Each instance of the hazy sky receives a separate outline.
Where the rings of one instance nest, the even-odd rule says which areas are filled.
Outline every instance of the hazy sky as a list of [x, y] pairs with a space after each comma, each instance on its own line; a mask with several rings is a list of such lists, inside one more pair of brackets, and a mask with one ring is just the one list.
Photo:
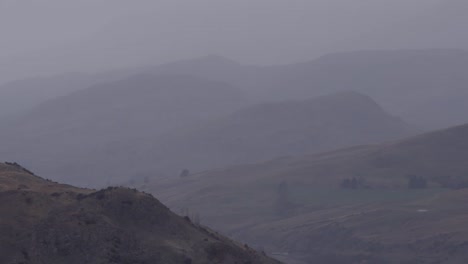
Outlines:
[[[80, 69], [86, 65], [91, 70], [101, 67], [150, 64], [210, 54], [224, 55], [243, 62], [268, 64], [275, 63], [285, 63], [307, 60], [329, 52], [360, 49], [359, 38], [373, 32], [392, 27], [433, 11], [435, 2], [460, 2], [461, 0], [258, 0], [73, 0], [0, 0], [0, 57], [33, 56], [35, 63], [51, 57], [48, 62], [66, 58], [66, 63], [61, 62], [61, 68]], [[50, 66], [42, 65], [44, 69]]]
[[[427, 0], [359, 0], [355, 1], [343, 0], [220, 0], [86, 0], [75, 1], [70, 0], [0, 0], [0, 28], [2, 43], [0, 54], [5, 55], [28, 50], [35, 50], [88, 37], [93, 34], [108, 27], [110, 23], [126, 22], [128, 27], [122, 30], [130, 30], [142, 21], [128, 21], [142, 19], [141, 14], [153, 22], [153, 33], [176, 33], [180, 31], [186, 35], [189, 31], [203, 35], [204, 31], [221, 34], [230, 34], [237, 37], [256, 38], [262, 41], [281, 41], [288, 45], [309, 45], [313, 43], [313, 36], [323, 36], [327, 29], [368, 28], [367, 23], [372, 20], [376, 23], [387, 23], [396, 19], [405, 19], [419, 8], [421, 2], [431, 2]], [[222, 42], [222, 36], [211, 36], [211, 40]], [[245, 39], [239, 39], [240, 45], [251, 44]], [[299, 44], [300, 40], [290, 40], [289, 36], [307, 40]]]

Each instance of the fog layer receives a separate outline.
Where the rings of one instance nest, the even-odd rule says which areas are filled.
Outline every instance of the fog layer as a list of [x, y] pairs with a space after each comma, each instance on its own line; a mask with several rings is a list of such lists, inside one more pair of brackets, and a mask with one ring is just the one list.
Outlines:
[[[18, 1], [4, 0], [0, 2], [1, 72], [0, 81], [26, 76], [55, 73], [59, 71], [90, 71], [98, 69], [124, 67], [142, 64], [153, 64], [209, 54], [220, 54], [246, 63], [267, 64], [288, 63], [310, 59], [331, 52], [375, 48], [408, 48], [412, 47], [445, 48], [460, 48], [463, 28], [452, 25], [464, 25], [462, 16], [455, 16], [467, 5], [462, 1], [414, 0], [404, 1], [376, 0], [372, 1], [318, 0], [311, 1], [299, 0], [282, 1], [276, 0], [260, 0], [220, 1], [210, 0], [190, 1], [186, 0], [170, 1], [166, 0], [150, 1], [143, 0], [131, 1], [90, 0], [76, 1], [41, 0]], [[445, 36], [441, 41], [432, 42], [441, 34]], [[440, 26], [432, 31], [434, 23]]]

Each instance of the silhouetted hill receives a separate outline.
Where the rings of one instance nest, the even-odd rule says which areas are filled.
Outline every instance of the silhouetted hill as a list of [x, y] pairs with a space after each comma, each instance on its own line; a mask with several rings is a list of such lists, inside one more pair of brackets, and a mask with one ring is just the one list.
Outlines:
[[272, 77], [275, 81], [268, 84], [269, 94], [274, 98], [298, 98], [342, 90], [355, 90], [370, 96], [391, 113], [401, 117], [411, 123], [430, 128], [443, 128], [468, 122], [463, 113], [467, 111], [465, 102], [468, 97], [466, 86], [468, 82], [468, 78], [464, 73], [468, 67], [468, 53], [464, 51], [452, 50], [399, 50], [394, 51], [368, 51], [349, 53], [332, 54], [307, 63], [292, 65], [280, 68]]
[[2, 138], [4, 147], [1, 153], [5, 159], [21, 161], [39, 173], [68, 182], [95, 186], [110, 183], [126, 183], [130, 180], [140, 182], [145, 178], [158, 178], [166, 176], [176, 176], [184, 169], [196, 171], [236, 164], [251, 163], [287, 155], [302, 155], [354, 145], [372, 143], [404, 137], [417, 131], [399, 119], [389, 115], [367, 96], [352, 92], [345, 92], [303, 101], [261, 104], [228, 114], [241, 104], [239, 94], [228, 86], [210, 82], [202, 82], [196, 77], [140, 77], [89, 89], [44, 104], [28, 114], [8, 125]]
[[[83, 184], [83, 177], [91, 178], [92, 167], [111, 168], [115, 165], [106, 163], [115, 149], [131, 147], [134, 140], [152, 138], [178, 128], [195, 124], [200, 121], [230, 113], [243, 105], [243, 94], [232, 86], [217, 82], [204, 80], [196, 77], [177, 75], [139, 75], [124, 80], [101, 84], [46, 102], [11, 121], [2, 123], [1, 136], [2, 145], [1, 156], [7, 160], [17, 160], [43, 174], [55, 177], [66, 175], [76, 182]], [[96, 182], [105, 183], [109, 180], [102, 176], [97, 178]], [[134, 153], [128, 152], [123, 160], [127, 159]], [[111, 174], [102, 174], [111, 178]], [[95, 171], [93, 176], [101, 172]]]
[[55, 75], [21, 79], [5, 83], [0, 86], [0, 118], [9, 118], [23, 113], [45, 102], [56, 98], [65, 96], [78, 91], [95, 86], [102, 83], [126, 79], [133, 75], [143, 73], [139, 68], [125, 69], [102, 72], [94, 74], [78, 72]]
[[30, 174], [15, 165], [0, 164], [0, 212], [2, 216], [0, 227], [0, 263], [9, 263], [156, 263], [279, 263], [256, 252], [247, 246], [242, 246], [208, 229], [191, 222], [190, 218], [183, 218], [174, 214], [152, 196], [134, 190], [112, 187], [98, 191], [76, 188], [51, 182]]
[[[302, 101], [289, 101], [274, 103], [261, 104], [243, 109], [225, 117], [174, 132], [155, 140], [147, 140], [149, 148], [142, 146], [139, 155], [131, 157], [141, 161], [148, 157], [159, 161], [155, 166], [173, 170], [186, 168], [196, 171], [236, 164], [250, 163], [282, 156], [306, 154], [361, 144], [373, 143], [405, 137], [417, 131], [399, 119], [388, 114], [370, 98], [361, 94], [353, 92], [343, 92]], [[177, 174], [177, 170], [172, 173]]]
[[[468, 216], [463, 208], [468, 195], [464, 188], [467, 188], [468, 124], [389, 143], [356, 147], [308, 156], [279, 158], [263, 163], [229, 167], [192, 175], [188, 178], [174, 179], [147, 185], [147, 190], [158, 191], [162, 200], [173, 208], [189, 208], [203, 216], [204, 222], [228, 233], [240, 240], [265, 245], [268, 251], [289, 252], [289, 258], [307, 262], [345, 263], [366, 261], [370, 263], [410, 263], [419, 259], [423, 263], [443, 262], [448, 263], [464, 263], [467, 258], [465, 249], [468, 236], [465, 220]], [[288, 192], [282, 207], [278, 207], [278, 190], [280, 183], [286, 183]], [[409, 184], [412, 178], [422, 178], [428, 185], [417, 190]], [[353, 188], [343, 185], [346, 179], [357, 182]], [[424, 261], [418, 256], [425, 256]]]
[[10, 82], [0, 86], [0, 117], [2, 118], [12, 114], [17, 114], [20, 112], [29, 110], [35, 106], [47, 100], [57, 97], [65, 95], [80, 89], [85, 88], [99, 82], [100, 77], [84, 74], [74, 73], [57, 76], [37, 78], [32, 78]]
[[229, 60], [217, 57], [209, 57], [151, 68], [148, 70], [154, 72], [174, 73], [181, 72], [213, 80], [229, 83], [244, 90], [251, 100], [258, 102], [267, 100], [282, 101], [289, 99], [299, 99], [312, 97], [340, 91], [352, 90], [360, 92], [370, 96], [392, 114], [401, 117], [411, 123], [430, 129], [439, 129], [468, 122], [464, 114], [468, 110], [465, 102], [468, 97], [466, 87], [468, 83], [468, 77], [464, 74], [468, 69], [468, 52], [461, 50], [439, 49], [422, 49], [418, 50], [378, 50], [338, 53], [327, 55], [311, 61], [289, 65], [269, 66], [264, 67], [236, 64]]
[[193, 59], [164, 64], [157, 66], [144, 66], [104, 71], [92, 74], [90, 73], [79, 72], [28, 78], [8, 82], [0, 85], [0, 118], [8, 117], [11, 115], [17, 115], [34, 107], [46, 101], [65, 96], [78, 91], [97, 86], [104, 83], [121, 81], [136, 75], [189, 75], [206, 79], [207, 76], [224, 76], [218, 79], [234, 80], [238, 79], [255, 66], [246, 66], [220, 56], [212, 55]]
[[[301, 157], [286, 157], [262, 163], [236, 167], [228, 169], [230, 179], [235, 170], [239, 171], [240, 176], [254, 180], [256, 176], [267, 177], [271, 171], [277, 171], [274, 177], [305, 182], [315, 182], [321, 186], [338, 187], [341, 180], [347, 177], [361, 177], [367, 180], [370, 187], [389, 187], [402, 188], [406, 187], [406, 180], [408, 175], [417, 175], [436, 182], [445, 177], [462, 180], [467, 179], [465, 173], [468, 165], [464, 162], [468, 154], [468, 125], [461, 126], [417, 136], [404, 140], [372, 145], [366, 145]], [[212, 171], [213, 174], [222, 175], [219, 171]]]
[[[130, 75], [141, 74], [155, 74], [188, 75], [229, 84], [242, 89], [250, 103], [304, 99], [340, 91], [353, 90], [369, 95], [392, 114], [401, 117], [409, 122], [428, 129], [443, 128], [468, 122], [463, 113], [468, 110], [465, 102], [468, 95], [465, 88], [468, 83], [468, 77], [464, 74], [468, 69], [468, 52], [460, 50], [436, 49], [420, 50], [381, 50], [339, 53], [327, 55], [315, 60], [297, 64], [273, 66], [261, 66], [243, 65], [219, 56], [210, 56], [149, 67], [141, 67], [108, 72], [89, 77], [94, 82], [123, 79]], [[31, 100], [35, 102], [46, 99], [47, 89], [37, 89], [41, 95], [33, 98], [27, 94], [18, 98], [19, 92], [13, 97], [4, 97], [8, 106], [28, 105], [18, 103]], [[64, 95], [64, 91], [68, 91], [67, 86], [76, 87], [75, 80], [70, 80], [66, 85], [58, 79], [63, 89], [56, 93]], [[44, 86], [39, 81], [36, 85], [26, 80], [27, 92]]]

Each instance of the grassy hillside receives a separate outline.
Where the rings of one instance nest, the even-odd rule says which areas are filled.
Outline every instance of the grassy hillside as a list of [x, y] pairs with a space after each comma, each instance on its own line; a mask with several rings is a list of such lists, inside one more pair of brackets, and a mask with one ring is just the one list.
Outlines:
[[37, 177], [15, 164], [0, 164], [0, 212], [2, 216], [0, 227], [0, 263], [7, 263], [175, 263], [278, 263], [244, 245], [237, 244], [208, 229], [192, 223], [190, 219], [180, 217], [171, 212], [162, 204], [150, 195], [133, 190], [121, 188], [110, 188], [98, 191], [57, 184]]
[[[466, 162], [468, 155], [468, 124], [385, 144], [355, 147], [326, 153], [299, 157], [286, 157], [258, 164], [245, 165], [210, 171], [179, 179], [146, 186], [147, 190], [157, 191], [163, 201], [176, 210], [191, 210], [198, 213], [204, 222], [250, 244], [264, 244], [269, 252], [289, 252], [287, 259], [307, 262], [315, 260], [330, 263], [361, 263], [366, 260], [370, 263], [464, 263], [468, 258], [465, 253], [465, 243], [468, 239], [468, 231], [463, 221], [468, 217], [464, 209], [464, 202], [467, 198], [466, 186], [468, 166]], [[408, 188], [411, 177], [423, 178], [427, 184], [425, 188]], [[358, 183], [355, 187], [344, 187], [343, 182], [355, 178]]]

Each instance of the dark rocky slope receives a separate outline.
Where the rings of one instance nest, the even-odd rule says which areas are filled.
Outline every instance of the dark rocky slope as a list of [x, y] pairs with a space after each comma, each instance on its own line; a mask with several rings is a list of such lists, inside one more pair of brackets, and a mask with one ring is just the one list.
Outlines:
[[110, 188], [99, 191], [80, 189], [47, 181], [31, 174], [15, 164], [0, 164], [0, 263], [22, 264], [45, 263], [49, 264], [60, 263], [126, 263], [130, 264], [157, 263], [171, 264], [210, 263], [279, 263], [243, 245], [239, 245], [205, 228], [192, 223], [189, 218], [178, 217], [150, 195], [133, 190], [121, 188]]

